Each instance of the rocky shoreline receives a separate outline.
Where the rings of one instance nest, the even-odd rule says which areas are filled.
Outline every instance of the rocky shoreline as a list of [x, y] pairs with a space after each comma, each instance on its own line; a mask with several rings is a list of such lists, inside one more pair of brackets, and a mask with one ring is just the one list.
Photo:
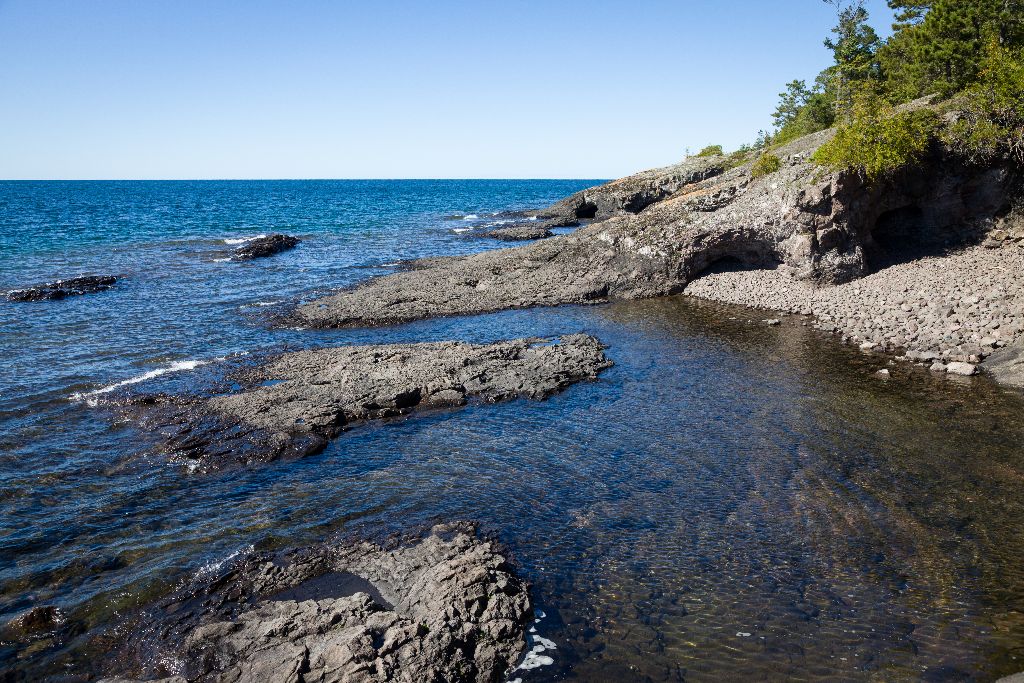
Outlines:
[[123, 411], [166, 436], [166, 448], [192, 471], [206, 471], [232, 464], [249, 465], [317, 453], [336, 435], [358, 423], [409, 414], [414, 411], [459, 408], [471, 400], [494, 403], [520, 397], [541, 400], [578, 382], [594, 379], [611, 364], [600, 341], [590, 335], [576, 334], [553, 339], [532, 338], [477, 344], [451, 341], [434, 343], [346, 346], [287, 353], [239, 373], [233, 379], [244, 387], [240, 391], [208, 398], [142, 395], [131, 397]]
[[883, 351], [946, 373], [975, 375], [977, 365], [992, 369], [997, 379], [1016, 386], [1024, 386], [1024, 367], [1014, 370], [1008, 358], [1020, 348], [1024, 327], [1024, 283], [1018, 274], [1024, 273], [1024, 243], [1011, 243], [1000, 249], [971, 246], [898, 264], [846, 284], [820, 287], [798, 279], [790, 269], [722, 272], [704, 275], [687, 286], [684, 294], [706, 299], [813, 317], [814, 325], [868, 351]]
[[431, 317], [469, 315], [536, 306], [583, 305], [684, 293], [731, 303], [816, 315], [816, 325], [866, 349], [883, 350], [944, 371], [973, 375], [981, 361], [999, 381], [1024, 387], [1024, 307], [1019, 276], [1024, 262], [1024, 173], [1009, 159], [979, 168], [960, 159], [950, 150], [937, 149], [919, 166], [870, 184], [853, 172], [826, 172], [809, 158], [832, 133], [825, 130], [776, 149], [781, 169], [762, 177], [753, 172], [753, 157], [699, 157], [585, 190], [534, 214], [548, 225], [588, 224], [572, 233], [513, 248], [417, 262], [412, 267], [298, 306], [291, 320], [305, 326], [331, 328], [393, 325]]
[[488, 683], [504, 680], [524, 653], [526, 627], [533, 616], [527, 585], [518, 579], [498, 545], [479, 538], [471, 524], [458, 523], [435, 526], [425, 537], [388, 546], [369, 542], [335, 542], [273, 554], [255, 553], [226, 566], [199, 572], [184, 587], [126, 620], [118, 630], [105, 669], [105, 683], [158, 679], [167, 683], [229, 681], [275, 682], [280, 681], [470, 681]]

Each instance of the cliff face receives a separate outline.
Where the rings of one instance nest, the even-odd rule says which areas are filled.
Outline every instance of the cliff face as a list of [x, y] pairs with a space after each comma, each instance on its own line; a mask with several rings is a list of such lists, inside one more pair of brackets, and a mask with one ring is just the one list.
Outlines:
[[933, 251], [944, 244], [977, 237], [1012, 209], [1012, 198], [1020, 195], [1020, 173], [1007, 165], [973, 169], [938, 149], [921, 167], [884, 182], [867, 184], [853, 173], [828, 173], [809, 159], [831, 133], [825, 130], [773, 151], [781, 160], [780, 171], [754, 179], [750, 161], [730, 169], [726, 157], [694, 158], [675, 165], [642, 173], [577, 193], [538, 214], [553, 224], [593, 221], [571, 234], [520, 247], [459, 258], [428, 260], [407, 271], [371, 280], [360, 286], [302, 306], [295, 313], [304, 324], [327, 327], [392, 324], [432, 316], [469, 314], [529, 306], [591, 303], [677, 293], [708, 269], [720, 265], [762, 268], [788, 265], [799, 279], [821, 284], [845, 283], [891, 262]]

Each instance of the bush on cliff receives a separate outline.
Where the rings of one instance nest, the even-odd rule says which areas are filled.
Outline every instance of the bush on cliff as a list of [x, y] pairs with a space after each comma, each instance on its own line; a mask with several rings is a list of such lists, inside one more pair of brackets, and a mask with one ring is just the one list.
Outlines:
[[781, 167], [781, 160], [776, 156], [767, 152], [762, 154], [753, 164], [751, 170], [751, 176], [755, 179], [777, 172]]
[[957, 118], [942, 132], [943, 142], [970, 162], [985, 163], [1000, 157], [1008, 157], [1024, 164], [1024, 54], [1013, 52], [993, 40], [988, 45], [978, 82], [953, 103]]
[[720, 156], [724, 154], [722, 145], [709, 145], [702, 149], [696, 156], [699, 157], [703, 157]]
[[857, 96], [850, 119], [838, 127], [834, 136], [814, 153], [813, 161], [833, 170], [855, 170], [871, 181], [921, 161], [936, 136], [939, 126], [938, 115], [932, 110], [898, 111], [880, 99], [875, 92], [864, 91]]

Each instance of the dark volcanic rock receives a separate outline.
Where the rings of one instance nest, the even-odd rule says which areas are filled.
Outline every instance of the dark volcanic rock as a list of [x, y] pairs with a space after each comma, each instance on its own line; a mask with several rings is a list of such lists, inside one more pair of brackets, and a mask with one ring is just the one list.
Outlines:
[[8, 300], [14, 302], [53, 300], [59, 300], [67, 297], [103, 291], [112, 287], [118, 279], [116, 276], [82, 276], [73, 278], [60, 280], [42, 285], [19, 290], [12, 290], [7, 293]]
[[493, 227], [483, 230], [477, 235], [505, 241], [526, 241], [542, 239], [553, 236], [553, 234], [546, 224], [533, 221]]
[[117, 630], [123, 636], [107, 667], [108, 681], [180, 676], [191, 682], [364, 681], [459, 681], [487, 683], [503, 680], [525, 648], [524, 632], [531, 613], [528, 591], [493, 544], [477, 538], [471, 525], [460, 524], [435, 527], [425, 538], [393, 549], [370, 543], [331, 543], [277, 555], [253, 554], [212, 576], [203, 572], [175, 594], [143, 611]]
[[278, 233], [250, 240], [235, 250], [235, 258], [241, 260], [268, 257], [293, 248], [297, 246], [301, 240], [293, 236]]
[[[581, 380], [593, 379], [612, 363], [604, 356], [603, 346], [595, 337], [579, 334], [560, 337], [555, 343], [541, 339], [522, 339], [479, 345], [460, 342], [351, 346], [286, 353], [265, 365], [244, 373], [239, 379], [251, 387], [243, 391], [177, 406], [174, 401], [148, 401], [140, 407], [145, 425], [159, 430], [168, 437], [168, 448], [194, 468], [211, 469], [233, 462], [254, 463], [315, 453], [352, 423], [401, 415], [417, 409], [461, 406], [474, 397], [489, 403], [522, 396], [540, 400]], [[145, 411], [154, 411], [155, 418], [146, 417]]]

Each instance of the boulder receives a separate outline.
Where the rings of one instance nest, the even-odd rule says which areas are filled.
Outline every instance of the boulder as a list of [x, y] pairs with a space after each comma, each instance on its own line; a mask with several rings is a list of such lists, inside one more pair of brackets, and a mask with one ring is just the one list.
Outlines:
[[257, 238], [248, 241], [235, 250], [234, 259], [245, 260], [268, 257], [296, 247], [301, 241], [298, 237], [277, 233]]
[[105, 661], [106, 683], [136, 680], [187, 680], [193, 683], [236, 681], [263, 683], [298, 680], [327, 682], [439, 681], [493, 683], [503, 680], [525, 650], [525, 629], [532, 615], [528, 590], [494, 543], [480, 539], [470, 524], [437, 525], [422, 539], [408, 539], [396, 547], [367, 542], [335, 542], [273, 554], [255, 553], [213, 573], [200, 572], [181, 589], [130, 618], [114, 631], [119, 639]]

